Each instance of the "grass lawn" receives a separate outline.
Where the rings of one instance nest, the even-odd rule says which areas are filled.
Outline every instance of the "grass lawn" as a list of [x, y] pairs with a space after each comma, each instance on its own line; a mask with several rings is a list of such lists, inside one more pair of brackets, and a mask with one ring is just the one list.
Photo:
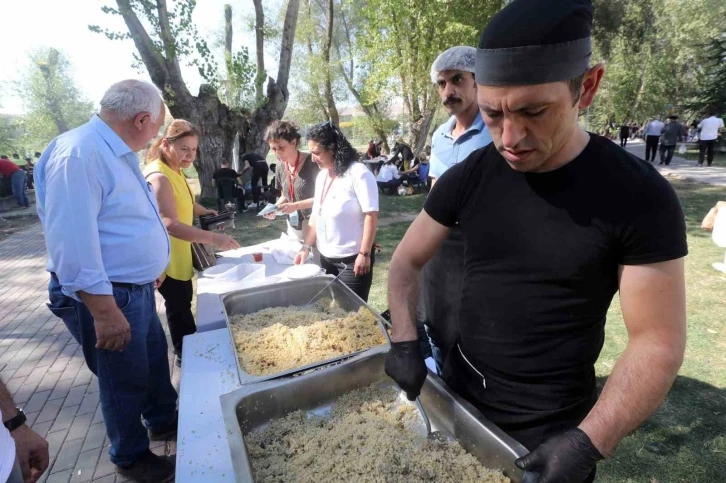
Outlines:
[[[713, 164], [716, 166], [726, 166], [726, 153], [720, 153], [717, 146], [714, 150], [714, 157]], [[688, 149], [685, 154], [680, 154], [676, 153], [676, 156], [680, 156], [688, 160], [697, 162], [699, 158], [699, 151], [697, 147], [694, 149]], [[704, 166], [706, 162], [704, 159]]]
[[[684, 482], [711, 482], [726, 481], [726, 276], [712, 269], [711, 263], [723, 260], [723, 250], [713, 244], [709, 234], [699, 229], [703, 216], [719, 200], [726, 200], [726, 189], [689, 181], [671, 178], [686, 213], [690, 254], [686, 262], [688, 299], [688, 343], [686, 357], [679, 376], [665, 403], [640, 429], [623, 441], [613, 456], [599, 465], [598, 482], [643, 482], [647, 483]], [[424, 199], [423, 194], [409, 197], [381, 197], [381, 219], [384, 224], [378, 231], [377, 240], [383, 247], [376, 261], [370, 303], [377, 311], [386, 308], [386, 287], [388, 264], [394, 250], [410, 224], [408, 220], [420, 210]], [[621, 316], [619, 302], [616, 296], [608, 316], [605, 345], [596, 366], [599, 381], [602, 385], [628, 340]], [[251, 212], [239, 216], [234, 235], [244, 246], [277, 237], [284, 228], [284, 221], [267, 222], [256, 217]]]

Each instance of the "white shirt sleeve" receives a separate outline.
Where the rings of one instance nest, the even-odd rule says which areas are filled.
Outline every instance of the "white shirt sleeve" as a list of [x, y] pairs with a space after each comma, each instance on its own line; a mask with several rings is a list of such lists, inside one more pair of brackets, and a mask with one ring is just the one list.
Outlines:
[[351, 168], [351, 174], [354, 178], [353, 186], [356, 196], [361, 207], [362, 212], [379, 212], [378, 186], [372, 173], [364, 166], [360, 163], [356, 163]]

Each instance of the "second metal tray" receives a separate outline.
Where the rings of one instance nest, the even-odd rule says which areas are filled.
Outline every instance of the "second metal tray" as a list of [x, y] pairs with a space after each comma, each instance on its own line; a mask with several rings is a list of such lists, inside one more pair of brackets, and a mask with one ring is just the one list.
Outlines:
[[[296, 410], [310, 411], [316, 414], [331, 405], [342, 395], [355, 389], [378, 383], [395, 387], [395, 383], [384, 373], [385, 347], [379, 347], [334, 366], [296, 377], [245, 386], [221, 397], [222, 411], [235, 473], [235, 481], [249, 483], [255, 482], [252, 465], [244, 439], [244, 435]], [[536, 481], [533, 474], [523, 472], [513, 464], [515, 459], [528, 453], [526, 448], [499, 429], [470, 404], [451, 391], [439, 377], [429, 372], [420, 397], [421, 402], [430, 418], [432, 429], [458, 441], [462, 447], [486, 467], [502, 470], [513, 483], [529, 483]]]

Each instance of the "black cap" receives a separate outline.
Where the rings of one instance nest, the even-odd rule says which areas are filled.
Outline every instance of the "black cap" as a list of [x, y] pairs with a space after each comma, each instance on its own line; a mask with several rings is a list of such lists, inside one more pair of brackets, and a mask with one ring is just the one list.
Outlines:
[[594, 9], [590, 0], [515, 0], [493, 17], [482, 33], [477, 51], [476, 72], [477, 83], [484, 85], [514, 85], [537, 84], [567, 80], [579, 76], [587, 70], [591, 53], [590, 39]]

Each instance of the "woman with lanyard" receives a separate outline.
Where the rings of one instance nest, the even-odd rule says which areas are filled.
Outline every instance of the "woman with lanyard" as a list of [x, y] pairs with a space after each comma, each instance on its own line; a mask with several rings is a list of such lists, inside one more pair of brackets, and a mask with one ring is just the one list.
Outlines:
[[313, 245], [317, 244], [321, 260], [321, 266], [328, 274], [339, 275], [343, 263], [346, 268], [339, 278], [363, 300], [367, 301], [372, 281], [372, 269], [374, 262], [373, 245], [377, 227], [379, 205], [377, 184], [373, 175], [363, 163], [356, 162], [357, 154], [340, 130], [327, 122], [310, 128], [307, 138], [312, 160], [322, 169], [317, 179], [310, 227], [302, 249], [295, 258], [295, 264], [304, 263]]
[[221, 250], [239, 248], [239, 244], [232, 238], [221, 233], [202, 230], [193, 226], [193, 216], [218, 213], [213, 210], [206, 209], [195, 201], [182, 170], [190, 167], [196, 156], [199, 140], [199, 131], [191, 122], [177, 118], [166, 129], [164, 135], [153, 144], [147, 152], [144, 174], [155, 194], [161, 218], [170, 236], [170, 259], [158, 290], [164, 299], [168, 324], [176, 357], [176, 365], [180, 367], [182, 354], [183, 337], [196, 332], [195, 320], [191, 307], [193, 296], [193, 270], [191, 242], [214, 244]]
[[[274, 154], [281, 162], [275, 173], [276, 186], [280, 187], [281, 195], [276, 204], [279, 211], [287, 215], [287, 234], [303, 241], [308, 230], [308, 225], [312, 209], [316, 178], [319, 172], [319, 167], [310, 160], [311, 156], [299, 152], [300, 135], [297, 125], [289, 121], [275, 121], [266, 129], [265, 138]], [[274, 220], [276, 216], [273, 212], [264, 217], [269, 220]]]

